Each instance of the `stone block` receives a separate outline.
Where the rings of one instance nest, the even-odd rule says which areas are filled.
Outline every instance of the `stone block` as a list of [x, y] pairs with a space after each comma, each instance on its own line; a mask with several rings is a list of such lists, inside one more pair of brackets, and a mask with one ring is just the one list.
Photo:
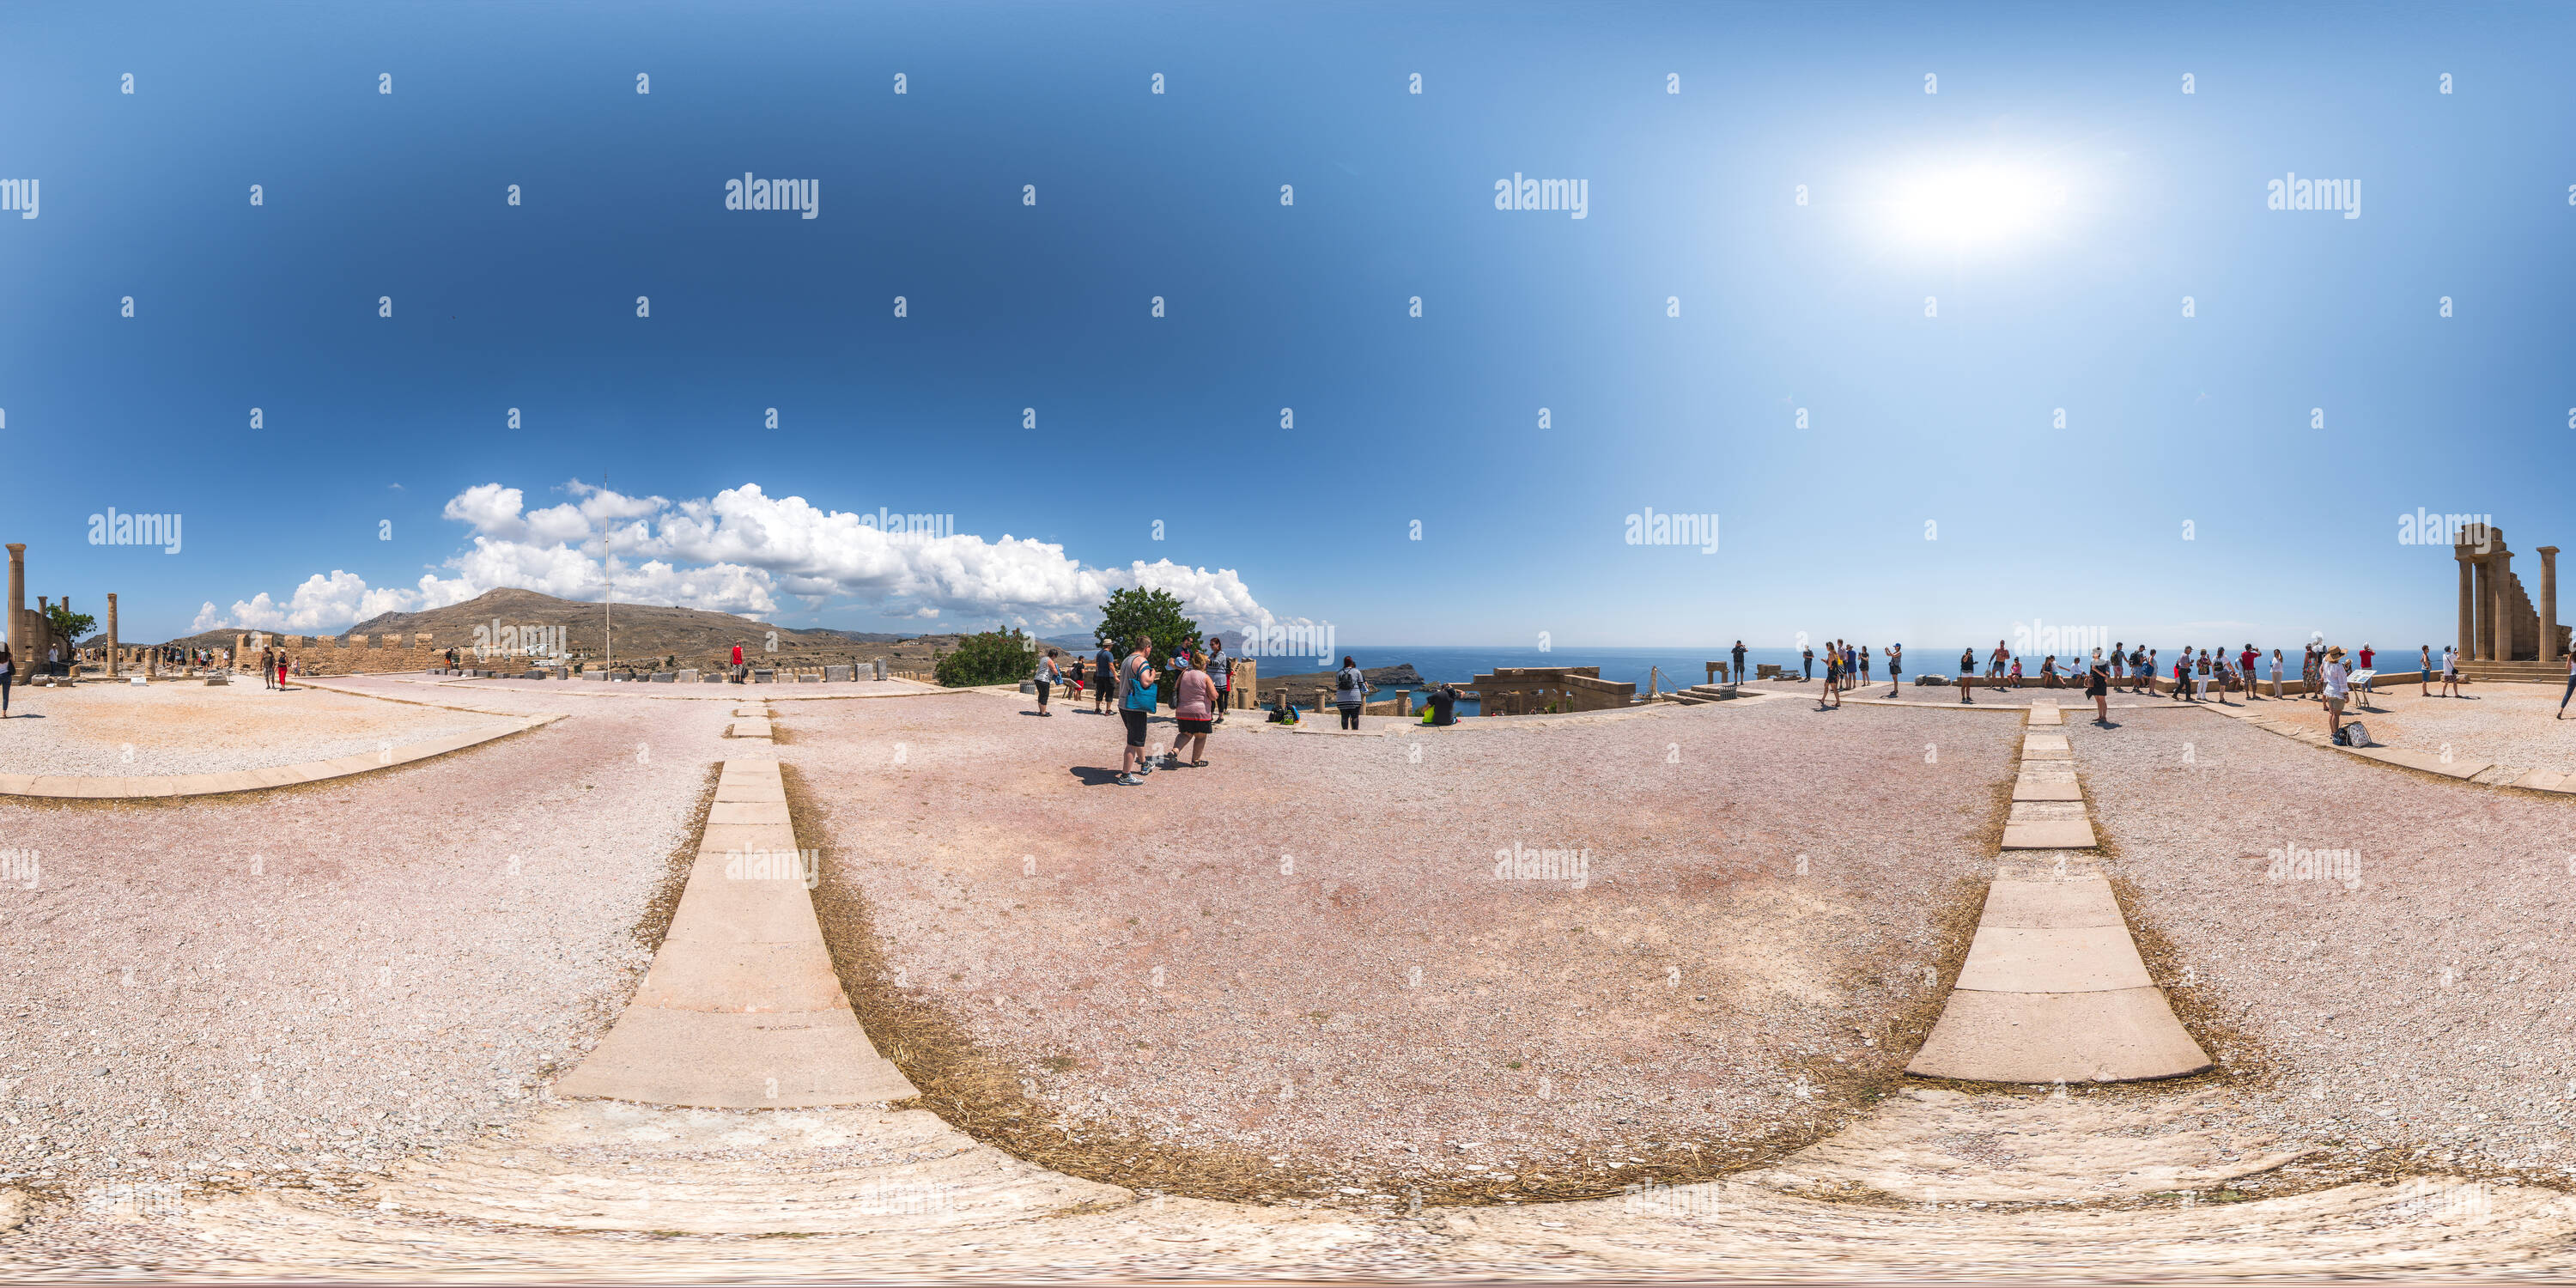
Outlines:
[[852, 668], [848, 666], [828, 666], [825, 670], [825, 680], [830, 681], [849, 681], [852, 677]]
[[674, 683], [692, 683], [699, 682], [700, 672], [695, 669], [681, 669], [675, 673]]
[[808, 672], [798, 672], [795, 677], [797, 682], [804, 683], [820, 682], [822, 677], [818, 673]]
[[775, 683], [775, 672], [765, 669], [753, 669], [751, 673], [751, 682], [758, 684]]
[[676, 673], [667, 671], [657, 671], [650, 674], [648, 682], [659, 683], [671, 683], [676, 681]]
[[723, 683], [725, 678], [721, 673], [709, 672], [700, 677], [704, 683]]
[[584, 680], [605, 682], [608, 678], [608, 674], [603, 671], [592, 670], [585, 672], [582, 676]]
[[2126, 989], [2052, 994], [1955, 990], [1934, 1030], [1906, 1071], [1919, 1076], [1977, 1081], [2048, 1085], [2054, 1082], [2125, 1081], [2184, 1076], [2210, 1068], [2209, 1058], [2176, 1020], [2161, 990], [2147, 986]]

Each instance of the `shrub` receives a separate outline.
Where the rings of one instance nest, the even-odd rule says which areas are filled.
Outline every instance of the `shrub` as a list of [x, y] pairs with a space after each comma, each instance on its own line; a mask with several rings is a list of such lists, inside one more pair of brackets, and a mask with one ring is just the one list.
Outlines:
[[1035, 639], [1016, 629], [1008, 632], [992, 631], [966, 637], [955, 652], [938, 656], [933, 672], [939, 684], [949, 687], [964, 687], [1015, 682], [1029, 678], [1034, 669]]

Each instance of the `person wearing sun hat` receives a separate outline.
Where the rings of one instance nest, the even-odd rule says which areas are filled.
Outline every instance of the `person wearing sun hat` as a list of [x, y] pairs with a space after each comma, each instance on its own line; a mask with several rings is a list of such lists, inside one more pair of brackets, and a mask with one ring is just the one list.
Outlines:
[[2333, 742], [2339, 734], [2341, 712], [2348, 695], [2348, 672], [2344, 663], [2345, 651], [2339, 646], [2329, 646], [2325, 651], [2321, 674], [2323, 682], [2323, 700], [2326, 709], [2329, 741]]

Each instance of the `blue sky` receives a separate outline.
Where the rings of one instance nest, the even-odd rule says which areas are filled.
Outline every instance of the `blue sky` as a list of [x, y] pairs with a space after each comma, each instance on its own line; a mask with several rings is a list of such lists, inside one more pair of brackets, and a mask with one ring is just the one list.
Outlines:
[[[595, 598], [602, 546], [617, 555], [621, 594], [861, 629], [1067, 624], [1118, 583], [1172, 585], [1214, 623], [1329, 620], [1345, 640], [1510, 645], [1786, 645], [1796, 632], [1957, 645], [2037, 619], [2170, 644], [2333, 637], [2440, 645], [2454, 615], [2448, 551], [2397, 542], [2401, 512], [2491, 513], [2518, 550], [2574, 538], [2570, 256], [2576, 237], [2567, 12], [1841, 7], [506, 5], [32, 6], [0, 11], [0, 177], [40, 180], [39, 218], [0, 213], [0, 396], [14, 457], [6, 539], [29, 543], [30, 594], [121, 595], [128, 640], [224, 621], [312, 631], [511, 583]], [[724, 180], [744, 174], [817, 181], [819, 216], [724, 209]], [[2266, 209], [2266, 182], [2290, 174], [2357, 182], [2360, 216]], [[91, 514], [180, 513], [182, 550], [87, 544]], [[1720, 550], [1627, 545], [1627, 515], [1718, 514]], [[956, 538], [901, 547], [828, 517], [879, 510], [953, 515]], [[1583, 179], [1586, 214], [1494, 209], [1497, 178]]]

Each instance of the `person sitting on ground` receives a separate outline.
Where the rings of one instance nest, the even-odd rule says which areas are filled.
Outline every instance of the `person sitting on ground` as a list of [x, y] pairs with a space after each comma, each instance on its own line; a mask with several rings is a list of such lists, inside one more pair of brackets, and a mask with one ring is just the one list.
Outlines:
[[1444, 683], [1434, 688], [1429, 695], [1426, 705], [1430, 715], [1429, 723], [1436, 726], [1455, 725], [1457, 718], [1456, 708], [1462, 696], [1456, 685]]

